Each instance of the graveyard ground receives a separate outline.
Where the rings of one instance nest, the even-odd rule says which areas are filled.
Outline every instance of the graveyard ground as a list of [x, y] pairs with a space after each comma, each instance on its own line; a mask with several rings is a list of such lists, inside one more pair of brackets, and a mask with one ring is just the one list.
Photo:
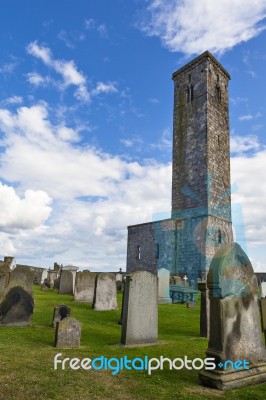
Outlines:
[[[155, 346], [132, 348], [126, 348], [119, 346], [121, 328], [117, 323], [120, 317], [120, 309], [116, 311], [98, 312], [92, 310], [90, 304], [74, 303], [71, 296], [65, 295], [58, 295], [56, 291], [42, 292], [39, 287], [35, 287], [35, 310], [31, 327], [15, 328], [0, 327], [0, 372], [1, 380], [0, 399], [10, 400], [53, 399], [71, 400], [96, 399], [135, 399], [180, 399], [239, 399], [244, 400], [265, 399], [266, 384], [224, 392], [209, 389], [198, 385], [198, 371], [180, 370], [156, 370], [149, 376], [146, 371], [122, 371], [112, 376], [111, 371], [59, 370], [53, 370], [53, 358], [58, 353], [62, 353], [62, 357], [92, 358], [102, 356], [119, 358], [126, 355], [131, 359], [144, 356], [155, 357], [182, 358], [186, 355], [191, 359], [199, 357], [204, 358], [208, 340], [199, 336], [199, 301], [195, 309], [178, 304], [170, 305], [159, 305], [159, 344]], [[65, 303], [72, 308], [72, 316], [82, 322], [81, 348], [77, 349], [60, 350], [53, 347], [54, 339], [54, 330], [51, 326], [54, 305]], [[119, 306], [121, 307], [121, 294], [119, 294]]]

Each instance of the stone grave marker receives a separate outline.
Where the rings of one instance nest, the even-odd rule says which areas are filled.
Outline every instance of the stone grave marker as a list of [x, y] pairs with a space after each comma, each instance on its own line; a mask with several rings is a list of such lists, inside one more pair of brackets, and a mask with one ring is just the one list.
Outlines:
[[168, 303], [172, 303], [172, 299], [170, 297], [170, 271], [165, 268], [159, 268], [158, 271], [158, 302], [159, 304]]
[[57, 322], [58, 322], [68, 317], [70, 317], [71, 313], [71, 308], [63, 304], [61, 305], [59, 305], [54, 308], [53, 318], [52, 325], [55, 329]]
[[261, 298], [265, 298], [266, 296], [266, 282], [261, 282], [260, 285], [260, 296]]
[[210, 311], [209, 298], [209, 291], [207, 287], [207, 282], [205, 281], [199, 281], [198, 284], [198, 289], [200, 290], [201, 294], [200, 315], [200, 336], [203, 337], [209, 337], [209, 327], [210, 325], [209, 320], [210, 316], [209, 315]]
[[66, 270], [62, 270], [61, 273], [58, 293], [61, 294], [73, 294], [74, 277], [72, 273], [72, 271]]
[[116, 284], [115, 275], [110, 273], [102, 273], [97, 275], [96, 282], [94, 298], [92, 308], [96, 311], [116, 310], [118, 308], [117, 303], [117, 297]]
[[85, 302], [92, 303], [94, 297], [95, 285], [97, 273], [92, 272], [85, 270], [83, 271], [77, 272], [76, 277], [75, 285], [74, 300], [78, 302]]
[[30, 325], [34, 306], [34, 302], [32, 288], [34, 277], [34, 270], [29, 267], [18, 267], [18, 266], [10, 272], [8, 285], [0, 292], [0, 326], [25, 326]]
[[156, 275], [146, 271], [138, 271], [127, 275], [125, 285], [122, 318], [122, 323], [121, 344], [128, 345], [151, 344], [157, 342], [158, 334], [158, 279]]
[[75, 319], [70, 317], [67, 317], [62, 320], [58, 322], [57, 322], [55, 334], [55, 347], [60, 348], [79, 348], [80, 346], [81, 327], [81, 323]]
[[[232, 389], [266, 381], [266, 351], [262, 339], [259, 312], [257, 298], [257, 280], [248, 257], [237, 243], [221, 245], [211, 262], [207, 280], [210, 302], [210, 331], [209, 342], [206, 356], [215, 358], [216, 370], [202, 370], [199, 376], [201, 384], [221, 390]], [[242, 361], [242, 369], [238, 362], [238, 367], [232, 369], [232, 364], [237, 362]], [[247, 368], [243, 367], [243, 360], [249, 363]]]

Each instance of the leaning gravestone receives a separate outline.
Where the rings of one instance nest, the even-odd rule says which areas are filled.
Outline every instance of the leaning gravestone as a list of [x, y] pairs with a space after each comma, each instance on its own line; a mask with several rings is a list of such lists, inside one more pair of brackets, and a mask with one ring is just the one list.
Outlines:
[[8, 285], [4, 290], [0, 291], [0, 326], [26, 326], [30, 324], [34, 306], [32, 287], [34, 278], [34, 270], [29, 267], [17, 267], [10, 272]]
[[121, 344], [128, 345], [151, 344], [156, 342], [158, 337], [158, 279], [156, 275], [146, 271], [136, 271], [127, 276], [126, 279], [124, 291], [124, 295], [122, 319], [122, 323]]
[[81, 323], [75, 319], [70, 317], [68, 317], [58, 322], [57, 321], [55, 336], [55, 347], [60, 348], [79, 348], [80, 346], [81, 327]]
[[68, 317], [70, 317], [71, 313], [71, 309], [67, 306], [63, 304], [63, 305], [56, 306], [54, 309], [52, 325], [55, 329], [57, 323], [62, 320]]
[[172, 303], [172, 299], [170, 297], [170, 271], [165, 268], [159, 268], [158, 271], [158, 302], [159, 304], [168, 303]]
[[97, 275], [96, 282], [95, 290], [92, 308], [97, 311], [115, 310], [118, 308], [117, 303], [117, 297], [116, 284], [115, 275], [110, 273], [102, 273]]
[[93, 301], [94, 296], [95, 284], [97, 274], [96, 273], [85, 270], [83, 271], [77, 272], [76, 276], [75, 287], [74, 297], [74, 301], [81, 302], [85, 302], [92, 303]]
[[[257, 289], [257, 280], [248, 257], [237, 243], [222, 245], [212, 260], [207, 279], [210, 301], [210, 334], [208, 347], [206, 355], [215, 359], [216, 369], [212, 370], [207, 370], [200, 372], [200, 383], [206, 386], [223, 390], [236, 388], [266, 381], [266, 351], [262, 341], [259, 312], [256, 293]], [[243, 360], [249, 363], [247, 368], [243, 367]], [[232, 369], [232, 363], [238, 367]], [[238, 360], [242, 361], [241, 366]]]

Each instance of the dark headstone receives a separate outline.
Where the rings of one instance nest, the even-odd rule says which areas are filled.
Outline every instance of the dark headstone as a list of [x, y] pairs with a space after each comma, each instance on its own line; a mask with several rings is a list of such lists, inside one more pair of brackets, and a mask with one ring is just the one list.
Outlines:
[[199, 289], [201, 293], [200, 324], [200, 336], [203, 337], [209, 337], [209, 315], [210, 311], [209, 298], [209, 291], [207, 287], [207, 282], [205, 281], [199, 281], [198, 284], [198, 289]]
[[68, 317], [58, 322], [57, 321], [55, 336], [55, 347], [60, 348], [79, 348], [80, 346], [81, 327], [81, 323], [75, 319], [70, 317]]
[[6, 293], [0, 305], [0, 326], [26, 326], [30, 324], [34, 306], [34, 301], [32, 295], [19, 286], [14, 286]]
[[55, 329], [57, 323], [62, 320], [68, 317], [70, 317], [71, 313], [71, 309], [68, 306], [64, 305], [59, 305], [54, 308], [54, 311], [52, 325]]

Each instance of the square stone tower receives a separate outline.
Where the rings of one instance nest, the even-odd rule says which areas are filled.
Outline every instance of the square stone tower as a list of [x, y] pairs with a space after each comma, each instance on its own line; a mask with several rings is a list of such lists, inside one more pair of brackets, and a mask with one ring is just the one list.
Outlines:
[[172, 199], [172, 218], [178, 220], [176, 271], [185, 271], [190, 272], [198, 270], [204, 272], [208, 267], [211, 259], [220, 244], [232, 242], [230, 171], [230, 144], [228, 98], [228, 82], [231, 76], [210, 53], [207, 51], [177, 71], [173, 74], [174, 88], [173, 152]]
[[127, 271], [144, 270], [156, 272], [158, 268], [168, 268], [172, 274], [188, 275], [190, 279], [196, 282], [198, 278], [204, 278], [214, 253], [222, 243], [229, 243], [233, 241], [231, 215], [229, 118], [228, 103], [228, 83], [231, 77], [212, 54], [206, 51], [173, 74], [174, 88], [173, 145], [172, 200], [172, 212], [171, 219], [142, 224], [128, 227], [128, 242]]

